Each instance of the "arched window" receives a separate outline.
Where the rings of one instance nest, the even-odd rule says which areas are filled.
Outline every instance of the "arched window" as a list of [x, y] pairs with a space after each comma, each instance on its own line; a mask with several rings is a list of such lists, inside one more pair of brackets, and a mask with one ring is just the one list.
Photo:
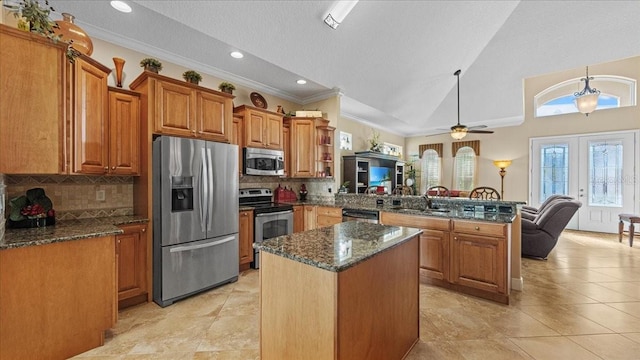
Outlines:
[[[577, 113], [578, 110], [575, 104], [575, 97], [574, 93], [580, 91], [584, 88], [585, 84], [580, 78], [575, 78], [553, 85], [534, 96], [534, 109], [536, 117], [541, 117], [572, 113]], [[622, 107], [635, 105], [636, 93], [636, 80], [626, 77], [607, 75], [601, 75], [599, 76], [593, 76], [594, 79], [590, 81], [591, 88], [595, 88], [601, 91], [598, 101], [597, 110]]]
[[423, 180], [420, 185], [420, 193], [423, 194], [425, 193], [427, 188], [434, 186], [441, 185], [441, 158], [437, 151], [433, 149], [428, 149], [423, 152], [422, 159], [422, 167], [421, 165], [422, 172], [421, 177]]
[[454, 162], [455, 160], [453, 183], [453, 189], [460, 190], [470, 191], [475, 187], [476, 167], [476, 155], [474, 149], [468, 146], [463, 146], [456, 151], [455, 157]]

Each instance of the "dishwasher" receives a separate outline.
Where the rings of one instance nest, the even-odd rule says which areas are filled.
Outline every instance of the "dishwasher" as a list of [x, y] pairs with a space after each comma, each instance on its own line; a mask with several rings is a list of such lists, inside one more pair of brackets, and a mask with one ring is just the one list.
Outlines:
[[351, 221], [361, 221], [373, 223], [378, 223], [379, 219], [379, 211], [375, 210], [355, 209], [348, 209], [346, 208], [342, 210], [342, 222]]

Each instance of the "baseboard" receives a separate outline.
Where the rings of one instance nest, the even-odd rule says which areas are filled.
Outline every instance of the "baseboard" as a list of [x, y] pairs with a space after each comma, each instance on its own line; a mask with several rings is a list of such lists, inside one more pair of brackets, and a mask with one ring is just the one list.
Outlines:
[[512, 278], [511, 281], [511, 290], [522, 291], [523, 287], [523, 278], [521, 277], [519, 278]]

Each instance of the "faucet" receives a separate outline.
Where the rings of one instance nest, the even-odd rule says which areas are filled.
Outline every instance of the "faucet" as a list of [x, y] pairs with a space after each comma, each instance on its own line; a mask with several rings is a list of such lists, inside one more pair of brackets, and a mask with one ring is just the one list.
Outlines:
[[424, 198], [425, 202], [425, 206], [424, 211], [431, 209], [432, 205], [432, 201], [429, 197], [428, 194], [426, 194], [422, 196]]

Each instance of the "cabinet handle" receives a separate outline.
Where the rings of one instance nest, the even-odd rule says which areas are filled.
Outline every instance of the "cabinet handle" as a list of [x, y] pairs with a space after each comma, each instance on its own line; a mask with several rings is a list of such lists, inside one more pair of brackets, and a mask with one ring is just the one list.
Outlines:
[[142, 228], [141, 231], [143, 233], [147, 232], [146, 231], [146, 228]]
[[117, 243], [120, 244], [121, 242], [120, 238], [119, 240], [118, 238]]
[[108, 166], [105, 166], [104, 169], [106, 171], [108, 171], [109, 167], [108, 169]]
[[112, 170], [115, 170], [116, 168], [116, 166], [112, 166]]
[[475, 230], [480, 230], [479, 226], [475, 226]]

